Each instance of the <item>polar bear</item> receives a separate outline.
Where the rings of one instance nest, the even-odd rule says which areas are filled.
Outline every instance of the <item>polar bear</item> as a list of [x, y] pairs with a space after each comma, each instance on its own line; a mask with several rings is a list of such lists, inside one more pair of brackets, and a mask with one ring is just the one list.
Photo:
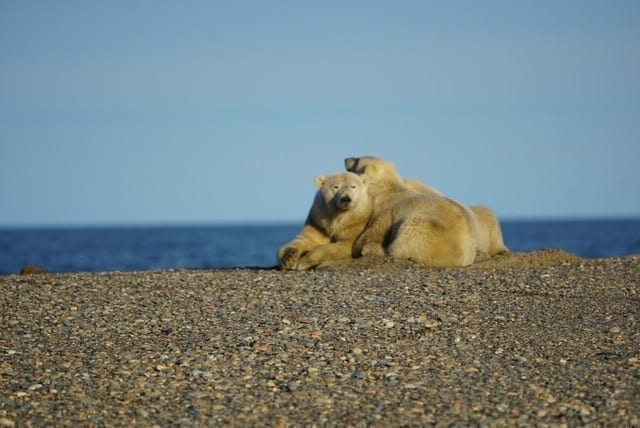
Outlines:
[[[504, 242], [500, 224], [495, 214], [489, 207], [479, 205], [469, 207], [475, 218], [478, 237], [478, 246], [477, 251], [491, 256], [503, 253], [509, 251]], [[436, 189], [416, 179], [404, 179], [406, 186], [415, 191], [429, 195], [431, 194], [444, 195]]]
[[369, 184], [368, 191], [373, 200], [373, 214], [366, 228], [354, 243], [353, 254], [357, 256], [370, 254], [383, 255], [404, 259], [411, 259], [433, 267], [445, 267], [468, 266], [474, 262], [478, 242], [475, 217], [466, 206], [436, 193], [425, 193], [411, 189], [398, 173], [393, 163], [375, 157], [345, 158], [346, 170], [368, 177]]
[[364, 229], [371, 216], [373, 208], [373, 202], [367, 191], [368, 178], [351, 172], [343, 172], [324, 176], [315, 176], [315, 183], [318, 190], [302, 230], [295, 239], [281, 247], [277, 253], [278, 263], [282, 269], [299, 270], [305, 270], [318, 265], [324, 262], [351, 258], [353, 244], [358, 236]]

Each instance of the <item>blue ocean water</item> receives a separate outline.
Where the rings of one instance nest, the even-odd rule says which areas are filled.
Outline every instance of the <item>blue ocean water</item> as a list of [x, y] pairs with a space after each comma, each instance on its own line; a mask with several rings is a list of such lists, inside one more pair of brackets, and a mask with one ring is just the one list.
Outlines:
[[[300, 230], [301, 224], [287, 225], [248, 225], [161, 227], [93, 227], [0, 229], [0, 274], [16, 274], [25, 265], [38, 265], [52, 272], [76, 272], [121, 271], [186, 268], [191, 269], [245, 267], [274, 267], [277, 248], [292, 239]], [[512, 251], [529, 251], [547, 248], [558, 248], [586, 258], [609, 257], [640, 253], [640, 219], [616, 220], [501, 221], [505, 242]]]

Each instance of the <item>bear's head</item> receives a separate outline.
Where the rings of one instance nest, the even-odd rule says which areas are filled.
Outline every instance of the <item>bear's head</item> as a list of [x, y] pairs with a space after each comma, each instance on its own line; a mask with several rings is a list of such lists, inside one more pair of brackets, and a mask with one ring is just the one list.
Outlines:
[[390, 181], [395, 182], [401, 182], [402, 179], [397, 171], [395, 164], [377, 157], [369, 156], [365, 156], [361, 157], [351, 157], [345, 159], [345, 166], [346, 170], [357, 174], [367, 176], [374, 182]]
[[333, 211], [347, 211], [357, 207], [362, 199], [367, 197], [367, 187], [368, 181], [367, 177], [358, 175], [351, 172], [334, 173], [327, 176], [319, 176], [315, 177], [315, 184], [326, 205]]

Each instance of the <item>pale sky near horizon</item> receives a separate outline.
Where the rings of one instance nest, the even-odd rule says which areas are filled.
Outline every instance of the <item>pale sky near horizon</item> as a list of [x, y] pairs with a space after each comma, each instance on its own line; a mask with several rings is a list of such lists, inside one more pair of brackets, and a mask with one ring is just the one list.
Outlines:
[[401, 175], [421, 179], [463, 203], [489, 205], [502, 218], [640, 216], [640, 1], [384, 1], [95, 1], [29, 2], [9, 0], [0, 3], [0, 226], [148, 223], [303, 222], [315, 192], [313, 176], [341, 171], [346, 156], [376, 155], [396, 162]]

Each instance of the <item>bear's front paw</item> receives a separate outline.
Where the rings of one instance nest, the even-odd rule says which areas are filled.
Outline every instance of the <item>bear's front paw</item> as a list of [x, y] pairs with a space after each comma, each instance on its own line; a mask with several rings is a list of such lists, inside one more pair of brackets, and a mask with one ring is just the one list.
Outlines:
[[383, 256], [386, 254], [382, 245], [378, 243], [369, 242], [362, 247], [361, 254], [363, 256]]
[[316, 266], [318, 263], [312, 252], [308, 252], [301, 257], [300, 258], [296, 264], [295, 269], [296, 270], [307, 270], [312, 268]]
[[282, 269], [289, 270], [294, 269], [302, 253], [298, 248], [292, 247], [286, 247], [282, 252], [279, 262]]

